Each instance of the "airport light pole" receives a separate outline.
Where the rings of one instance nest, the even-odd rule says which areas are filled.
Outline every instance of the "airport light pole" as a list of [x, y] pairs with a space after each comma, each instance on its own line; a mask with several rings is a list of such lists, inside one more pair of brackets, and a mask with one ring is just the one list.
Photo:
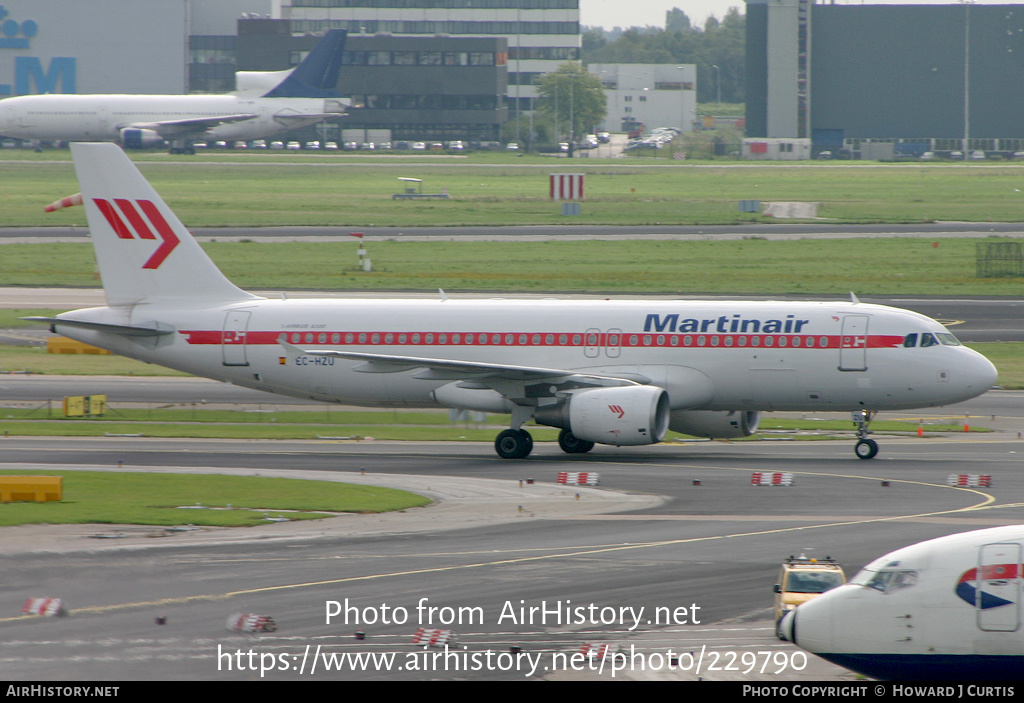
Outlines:
[[969, 111], [970, 107], [969, 86], [969, 61], [970, 43], [969, 39], [970, 31], [970, 17], [969, 8], [973, 4], [973, 0], [961, 0], [965, 7], [964, 54], [964, 107], [963, 148], [962, 147], [963, 158], [965, 162], [969, 160]]

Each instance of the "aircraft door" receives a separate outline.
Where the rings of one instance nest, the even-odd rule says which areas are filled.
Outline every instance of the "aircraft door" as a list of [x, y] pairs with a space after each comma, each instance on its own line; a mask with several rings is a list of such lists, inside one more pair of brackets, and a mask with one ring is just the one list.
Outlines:
[[595, 358], [599, 356], [600, 350], [600, 340], [601, 334], [599, 329], [595, 328], [590, 328], [585, 332], [584, 347], [584, 353], [587, 358]]
[[607, 331], [606, 335], [605, 350], [607, 357], [612, 358], [616, 358], [620, 356], [621, 350], [621, 341], [622, 333], [621, 329], [613, 328]]
[[246, 311], [232, 311], [227, 313], [223, 324], [222, 342], [223, 366], [249, 366], [246, 353], [246, 336], [248, 324], [251, 312]]
[[840, 352], [839, 371], [867, 371], [866, 357], [868, 324], [869, 317], [865, 315], [848, 315], [843, 318], [840, 345]]
[[978, 626], [980, 630], [1010, 632], [1017, 631], [1020, 626], [1022, 549], [1020, 543], [995, 543], [981, 546], [979, 550], [977, 576], [975, 580], [975, 605]]

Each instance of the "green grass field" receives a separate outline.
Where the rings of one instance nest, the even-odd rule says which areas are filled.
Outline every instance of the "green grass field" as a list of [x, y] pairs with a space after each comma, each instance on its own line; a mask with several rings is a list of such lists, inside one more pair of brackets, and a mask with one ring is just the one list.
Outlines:
[[[548, 201], [548, 173], [569, 171], [587, 174], [587, 200], [571, 224], [723, 224], [772, 220], [737, 212], [737, 200], [820, 202], [819, 216], [841, 222], [1024, 221], [1024, 163], [943, 164], [799, 163], [681, 162], [599, 158], [597, 154], [575, 160], [487, 153], [461, 159], [382, 155], [378, 157], [315, 154], [219, 153], [190, 157], [132, 153], [142, 171], [188, 227], [296, 225], [367, 226], [415, 226], [567, 224], [557, 203]], [[85, 224], [80, 207], [45, 215], [43, 206], [79, 190], [66, 150], [38, 155], [15, 152], [0, 171], [0, 226], [60, 226]], [[423, 178], [425, 193], [447, 188], [451, 201], [393, 201], [390, 195], [401, 191], [398, 176]]]
[[[267, 524], [266, 516], [303, 520], [324, 518], [334, 513], [353, 512], [359, 513], [396, 511], [429, 504], [429, 499], [404, 491], [376, 487], [306, 480], [193, 474], [184, 475], [137, 472], [46, 471], [31, 471], [32, 475], [63, 475], [63, 501], [42, 503], [22, 502], [0, 504], [0, 526], [27, 524], [131, 524], [169, 526], [186, 524], [231, 527]], [[5, 471], [1, 475], [26, 475], [26, 471]]]
[[[1021, 296], [1024, 292], [1024, 278], [977, 278], [975, 258], [978, 239], [893, 238], [818, 240], [660, 241], [656, 240], [429, 242], [363, 240], [375, 269], [368, 273], [357, 270], [356, 241], [339, 243], [214, 242], [202, 245], [229, 279], [248, 290], [400, 290], [461, 292], [643, 294], [831, 295], [846, 298], [851, 290], [866, 299], [873, 295]], [[85, 243], [5, 244], [0, 251], [0, 285], [98, 287], [91, 245]]]

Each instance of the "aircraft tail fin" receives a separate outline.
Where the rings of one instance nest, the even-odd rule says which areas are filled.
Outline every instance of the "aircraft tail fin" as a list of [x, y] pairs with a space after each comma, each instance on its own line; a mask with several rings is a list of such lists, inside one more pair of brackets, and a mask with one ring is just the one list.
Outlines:
[[300, 97], [311, 98], [334, 98], [341, 97], [336, 88], [343, 53], [348, 31], [340, 29], [334, 29], [326, 32], [321, 40], [298, 66], [280, 83], [262, 97], [277, 98], [285, 97], [294, 98]]
[[92, 239], [108, 304], [112, 306], [173, 300], [183, 304], [248, 300], [258, 298], [235, 286], [225, 277], [122, 150], [113, 143], [73, 143], [71, 149]]

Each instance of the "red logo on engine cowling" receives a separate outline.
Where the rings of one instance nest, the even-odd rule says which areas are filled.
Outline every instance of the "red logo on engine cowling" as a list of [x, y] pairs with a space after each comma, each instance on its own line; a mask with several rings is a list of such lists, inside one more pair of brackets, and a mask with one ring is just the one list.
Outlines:
[[[131, 201], [126, 199], [114, 198], [112, 203], [105, 199], [94, 198], [93, 200], [111, 227], [120, 239], [144, 239], [155, 240], [159, 236], [162, 242], [155, 252], [142, 266], [146, 269], [157, 269], [180, 242], [170, 226], [152, 201], [146, 200]], [[151, 224], [157, 234], [152, 233]]]
[[608, 406], [612, 413], [616, 414], [620, 420], [624, 415], [624, 409], [619, 405], [610, 405]]

